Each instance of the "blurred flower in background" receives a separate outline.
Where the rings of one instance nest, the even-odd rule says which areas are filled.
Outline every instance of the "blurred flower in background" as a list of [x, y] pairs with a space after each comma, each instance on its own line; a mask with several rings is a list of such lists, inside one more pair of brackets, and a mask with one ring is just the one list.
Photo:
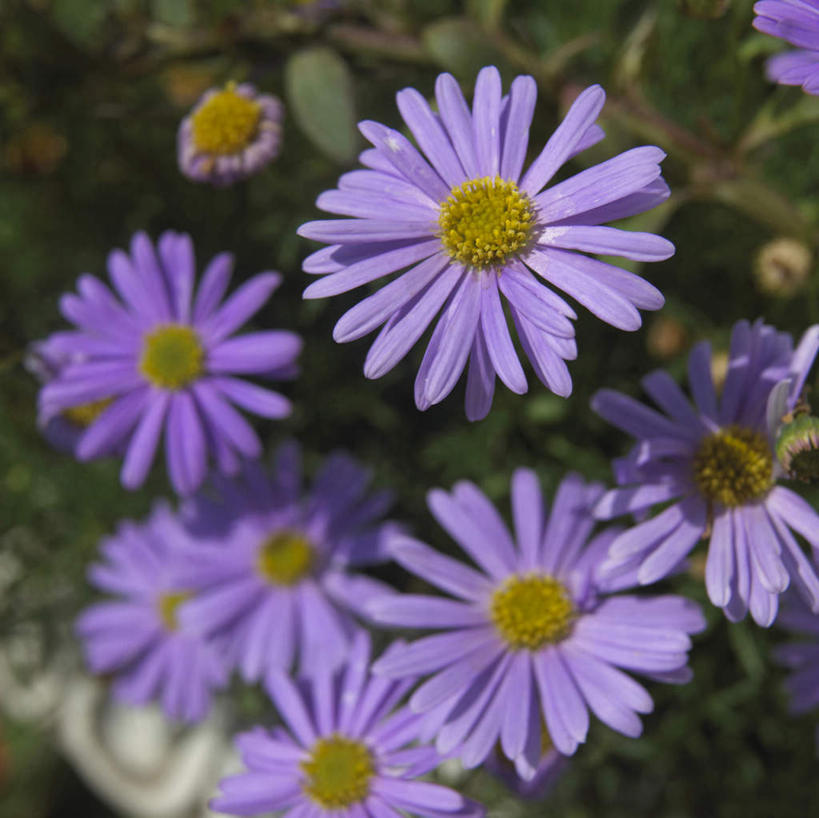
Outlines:
[[758, 288], [764, 293], [777, 296], [789, 297], [804, 289], [810, 275], [813, 264], [812, 252], [805, 243], [788, 237], [781, 237], [768, 242], [758, 251], [754, 264], [754, 273]]
[[209, 89], [180, 125], [177, 139], [179, 167], [184, 174], [195, 181], [211, 183], [218, 186], [229, 185], [253, 175], [278, 155], [284, 110], [278, 98], [268, 94], [262, 94], [250, 83], [238, 84], [231, 82], [222, 89], [215, 88]]
[[60, 414], [87, 426], [75, 447], [77, 457], [84, 461], [121, 448], [125, 450], [121, 483], [132, 490], [145, 482], [164, 428], [168, 473], [175, 490], [183, 495], [195, 491], [204, 479], [211, 456], [225, 473], [239, 469], [239, 456], [259, 457], [262, 445], [252, 427], [232, 404], [272, 420], [288, 416], [292, 405], [281, 394], [247, 382], [236, 375], [254, 375], [264, 378], [290, 376], [302, 342], [293, 332], [269, 330], [231, 337], [266, 301], [282, 280], [277, 273], [262, 273], [247, 281], [222, 305], [231, 275], [232, 257], [224, 252], [210, 261], [197, 290], [194, 251], [189, 235], [164, 232], [155, 247], [145, 233], [133, 236], [130, 256], [119, 249], [109, 254], [109, 275], [121, 301], [96, 277], [85, 274], [78, 279], [78, 293], [64, 295], [60, 304], [64, 317], [75, 325], [75, 330], [55, 333], [45, 341], [49, 356], [65, 361], [39, 394], [39, 417], [45, 425]]

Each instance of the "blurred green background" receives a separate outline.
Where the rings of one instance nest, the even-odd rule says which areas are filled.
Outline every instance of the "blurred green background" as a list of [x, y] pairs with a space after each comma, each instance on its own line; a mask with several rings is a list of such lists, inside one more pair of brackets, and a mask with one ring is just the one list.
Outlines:
[[[589, 412], [589, 397], [601, 385], [639, 394], [638, 378], [659, 365], [682, 377], [686, 350], [703, 337], [724, 351], [733, 321], [760, 317], [797, 335], [819, 318], [816, 259], [819, 230], [819, 99], [765, 81], [763, 59], [782, 45], [752, 30], [752, 0], [469, 0], [372, 0], [302, 3], [253, 0], [0, 0], [0, 594], [0, 645], [26, 644], [12, 655], [22, 679], [59, 655], [77, 656], [69, 626], [91, 595], [83, 576], [101, 538], [122, 516], [142, 517], [155, 497], [172, 495], [159, 466], [144, 489], [130, 494], [119, 486], [117, 461], [82, 464], [48, 447], [35, 425], [36, 382], [22, 367], [26, 344], [64, 327], [56, 303], [82, 271], [103, 274], [106, 254], [141, 228], [156, 236], [167, 227], [192, 233], [200, 266], [221, 249], [236, 253], [238, 281], [263, 269], [280, 269], [286, 282], [256, 320], [258, 326], [295, 328], [306, 340], [301, 378], [284, 387], [297, 409], [285, 424], [257, 424], [269, 450], [288, 435], [303, 441], [311, 467], [330, 450], [343, 446], [374, 468], [377, 483], [396, 490], [395, 514], [431, 543], [451, 547], [424, 509], [426, 489], [469, 477], [504, 504], [511, 471], [520, 464], [534, 467], [550, 491], [567, 469], [608, 481], [610, 457], [624, 452], [628, 441]], [[541, 89], [530, 145], [538, 152], [577, 89], [599, 81], [610, 95], [601, 121], [609, 137], [562, 172], [568, 173], [641, 143], [659, 144], [670, 154], [663, 167], [674, 194], [668, 205], [632, 220], [632, 227], [659, 231], [677, 243], [677, 256], [643, 271], [667, 295], [666, 309], [646, 316], [642, 331], [626, 335], [583, 313], [577, 323], [579, 358], [571, 367], [575, 393], [566, 401], [552, 395], [531, 376], [528, 396], [514, 396], [499, 385], [490, 417], [474, 425], [463, 417], [463, 384], [442, 404], [420, 414], [412, 403], [412, 384], [423, 346], [380, 381], [365, 382], [361, 370], [369, 339], [341, 346], [331, 340], [332, 325], [360, 293], [303, 303], [300, 261], [313, 247], [294, 233], [299, 224], [318, 215], [313, 204], [364, 147], [353, 123], [364, 118], [400, 126], [393, 94], [409, 84], [429, 96], [439, 71], [453, 71], [469, 94], [477, 69], [490, 62], [500, 66], [507, 85], [517, 73], [533, 73]], [[463, 785], [496, 815], [577, 818], [805, 816], [819, 814], [814, 717], [789, 717], [781, 684], [784, 673], [769, 661], [769, 647], [784, 637], [746, 623], [732, 626], [706, 604], [710, 624], [692, 651], [696, 680], [683, 688], [650, 685], [657, 705], [640, 740], [628, 740], [597, 724], [557, 788], [541, 803], [522, 805], [486, 773], [471, 774]], [[247, 80], [284, 100], [287, 110], [280, 158], [249, 182], [222, 191], [190, 182], [176, 169], [175, 134], [180, 120], [206, 88], [232, 79]], [[20, 719], [0, 710], [0, 817], [113, 816], [56, 751], [49, 722]], [[701, 561], [694, 560], [690, 575], [674, 580], [674, 589], [705, 602]]]

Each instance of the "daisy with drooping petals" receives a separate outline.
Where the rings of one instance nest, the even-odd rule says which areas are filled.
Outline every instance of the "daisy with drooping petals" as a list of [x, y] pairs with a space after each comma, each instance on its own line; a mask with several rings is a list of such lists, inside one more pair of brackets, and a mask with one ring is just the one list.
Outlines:
[[90, 580], [97, 588], [119, 598], [92, 605], [82, 614], [76, 624], [88, 665], [94, 673], [114, 674], [113, 691], [116, 698], [130, 704], [143, 704], [158, 698], [165, 713], [172, 719], [188, 722], [200, 721], [208, 714], [212, 691], [226, 686], [229, 671], [216, 649], [196, 630], [180, 624], [179, 611], [192, 596], [192, 589], [184, 583], [181, 572], [190, 552], [196, 546], [167, 506], [159, 503], [145, 524], [121, 523], [117, 534], [103, 542], [102, 549], [105, 561], [90, 568]]
[[179, 168], [184, 174], [195, 181], [211, 183], [218, 186], [227, 186], [252, 175], [277, 156], [281, 139], [281, 125], [283, 117], [283, 106], [276, 96], [259, 93], [252, 84], [230, 82], [223, 89], [215, 88], [208, 90], [180, 125], [177, 140]]
[[353, 642], [344, 671], [334, 676], [326, 670], [309, 685], [296, 686], [283, 672], [270, 673], [265, 684], [286, 726], [268, 730], [259, 727], [238, 736], [236, 744], [247, 771], [220, 781], [221, 794], [210, 803], [211, 809], [233, 815], [252, 816], [274, 812], [288, 818], [396, 818], [401, 814], [426, 818], [479, 818], [484, 810], [447, 787], [416, 779], [437, 766], [441, 759], [431, 747], [415, 746], [423, 719], [398, 705], [411, 683], [385, 680], [369, 676], [370, 639], [361, 631]]
[[108, 258], [109, 273], [119, 299], [96, 277], [86, 274], [78, 279], [78, 293], [64, 295], [60, 303], [62, 314], [77, 327], [74, 331], [54, 333], [48, 340], [50, 351], [69, 361], [39, 393], [40, 415], [44, 420], [82, 408], [100, 407], [75, 446], [78, 459], [87, 460], [121, 447], [126, 451], [120, 479], [126, 488], [136, 488], [145, 481], [164, 428], [167, 466], [173, 487], [181, 494], [191, 493], [203, 482], [211, 456], [223, 472], [236, 472], [241, 457], [259, 457], [262, 445], [252, 427], [233, 405], [266, 418], [283, 418], [291, 412], [290, 402], [279, 394], [235, 376], [289, 377], [301, 347], [300, 337], [288, 331], [264, 331], [231, 337], [265, 303], [282, 279], [277, 273], [262, 273], [243, 284], [226, 302], [221, 303], [230, 280], [232, 256], [220, 253], [208, 264], [199, 287], [195, 289], [195, 261], [190, 236], [169, 232], [162, 234], [156, 248], [143, 232], [133, 236], [130, 255], [115, 249]]
[[754, 5], [755, 18], [753, 24], [756, 29], [764, 33], [784, 40], [798, 48], [775, 56], [768, 60], [766, 67], [768, 78], [775, 82], [786, 85], [800, 85], [808, 94], [819, 95], [819, 0], [762, 0]]
[[743, 618], [749, 609], [755, 622], [768, 627], [776, 617], [779, 594], [793, 582], [814, 609], [819, 612], [819, 577], [793, 536], [791, 528], [819, 548], [819, 516], [798, 494], [776, 482], [781, 473], [775, 461], [771, 428], [783, 413], [795, 407], [819, 346], [819, 326], [810, 329], [794, 352], [792, 337], [760, 322], [738, 322], [733, 328], [726, 380], [719, 398], [712, 379], [709, 343], [699, 343], [688, 356], [688, 378], [694, 405], [665, 371], [656, 371], [643, 379], [643, 386], [664, 415], [619, 392], [601, 390], [591, 400], [594, 411], [639, 441], [628, 456], [614, 464], [619, 487], [603, 495], [594, 512], [602, 520], [629, 513], [644, 513], [661, 504], [664, 510], [619, 535], [612, 544], [609, 563], [614, 569], [623, 564], [638, 565], [637, 578], [643, 584], [653, 583], [673, 570], [703, 537], [710, 538], [705, 576], [709, 597], [733, 622]]
[[280, 448], [274, 470], [269, 474], [260, 464], [248, 464], [239, 480], [218, 479], [216, 487], [222, 497], [217, 502], [204, 492], [186, 511], [189, 526], [196, 532], [215, 531], [211, 547], [202, 547], [189, 561], [188, 577], [198, 596], [185, 608], [184, 621], [213, 635], [223, 645], [227, 658], [247, 682], [258, 681], [271, 668], [290, 670], [297, 659], [301, 673], [311, 676], [323, 668], [334, 668], [344, 661], [357, 626], [355, 616], [374, 595], [382, 595], [390, 589], [384, 583], [350, 570], [386, 560], [385, 540], [396, 524], [381, 520], [390, 504], [389, 492], [367, 493], [371, 474], [346, 454], [333, 454], [323, 463], [309, 492], [303, 492], [299, 449], [294, 444]]
[[410, 698], [410, 707], [438, 724], [436, 746], [441, 755], [456, 753], [468, 769], [482, 763], [500, 740], [500, 747], [524, 779], [533, 779], [542, 759], [541, 724], [544, 720], [552, 745], [563, 754], [571, 755], [587, 736], [590, 709], [610, 727], [634, 738], [643, 730], [638, 714], [651, 712], [653, 704], [647, 691], [618, 667], [666, 682], [688, 682], [687, 652], [691, 645], [689, 635], [705, 627], [699, 606], [679, 596], [612, 595], [636, 583], [633, 570], [604, 578], [599, 570], [617, 530], [609, 529], [589, 539], [594, 523], [589, 508], [604, 491], [599, 484], [586, 484], [576, 474], [564, 478], [548, 514], [535, 473], [519, 468], [512, 479], [512, 505], [516, 536], [514, 540], [494, 506], [472, 482], [457, 483], [451, 495], [436, 489], [427, 496], [432, 514], [479, 567], [478, 571], [403, 535], [392, 539], [390, 551], [402, 566], [458, 599], [405, 594], [373, 600], [369, 611], [380, 624], [446, 631], [395, 649], [375, 664], [374, 672], [390, 677], [433, 674]]
[[422, 411], [448, 396], [469, 360], [465, 411], [471, 421], [485, 416], [491, 407], [496, 374], [513, 393], [527, 392], [527, 382], [506, 322], [503, 304], [506, 300], [522, 347], [540, 380], [557, 395], [569, 396], [572, 384], [565, 361], [576, 357], [572, 309], [540, 279], [571, 296], [603, 320], [621, 329], [634, 330], [642, 324], [638, 309], [657, 309], [664, 303], [660, 292], [640, 277], [583, 254], [600, 253], [647, 261], [663, 260], [674, 253], [673, 244], [658, 236], [605, 227], [603, 223], [643, 212], [665, 200], [670, 193], [659, 171], [664, 154], [658, 147], [638, 147], [546, 188], [565, 161], [603, 138], [595, 122], [606, 97], [596, 85], [581, 93], [536, 160], [523, 172], [537, 90], [533, 77], [519, 75], [503, 97], [499, 71], [489, 66], [479, 73], [471, 112], [453, 76], [442, 74], [436, 82], [437, 115], [414, 88], [403, 89], [397, 96], [398, 107], [421, 152], [398, 131], [368, 120], [359, 129], [374, 146], [360, 155], [365, 168], [341, 176], [338, 189], [321, 194], [316, 203], [323, 210], [352, 218], [308, 222], [299, 229], [300, 235], [329, 244], [305, 260], [304, 272], [324, 276], [305, 290], [305, 299], [337, 295], [396, 272], [398, 277], [345, 313], [334, 327], [337, 342], [353, 341], [384, 325], [370, 349], [363, 369], [367, 378], [379, 378], [403, 358], [441, 311], [416, 379], [415, 402]]

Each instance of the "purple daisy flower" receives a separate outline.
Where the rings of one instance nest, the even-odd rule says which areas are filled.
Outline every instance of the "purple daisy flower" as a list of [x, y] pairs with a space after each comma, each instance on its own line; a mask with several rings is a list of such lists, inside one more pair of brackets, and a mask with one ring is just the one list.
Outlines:
[[522, 799], [529, 800], [540, 800], [545, 798], [560, 777], [564, 774], [570, 763], [568, 759], [552, 747], [548, 747], [543, 754], [531, 780], [525, 780], [520, 777], [512, 764], [500, 753], [496, 751], [489, 755], [486, 761], [486, 767], [494, 774], [503, 781], [508, 788]]
[[277, 156], [280, 147], [283, 113], [283, 106], [277, 97], [259, 93], [253, 84], [230, 82], [223, 88], [213, 88], [206, 91], [191, 112], [180, 124], [177, 141], [179, 167], [183, 174], [197, 182], [209, 182], [217, 186], [226, 186], [251, 176]]
[[159, 502], [145, 523], [122, 522], [114, 537], [106, 538], [101, 548], [105, 561], [90, 567], [89, 578], [94, 587], [119, 598], [92, 605], [77, 619], [76, 630], [82, 641], [87, 664], [93, 673], [114, 674], [113, 693], [117, 699], [130, 704], [143, 704], [158, 698], [164, 711], [170, 718], [187, 722], [201, 721], [209, 711], [212, 691], [226, 686], [228, 671], [216, 649], [196, 630], [180, 622], [179, 613], [194, 593], [184, 582], [182, 572], [189, 554], [196, 546], [167, 505]]
[[753, 5], [756, 16], [752, 25], [759, 31], [784, 40], [798, 48], [775, 56], [768, 60], [766, 67], [768, 78], [775, 82], [786, 85], [800, 85], [808, 94], [819, 95], [819, 0], [763, 0]]
[[[631, 512], [642, 516], [642, 522], [618, 536], [612, 544], [609, 566], [634, 565], [640, 584], [653, 583], [673, 570], [702, 538], [710, 539], [705, 577], [709, 597], [734, 622], [744, 617], [749, 608], [756, 623], [768, 627], [776, 617], [778, 596], [793, 581], [814, 609], [819, 611], [819, 577], [793, 536], [791, 528], [819, 548], [819, 516], [800, 496], [776, 482], [779, 475], [769, 426], [796, 404], [819, 346], [819, 326], [810, 329], [794, 352], [792, 337], [760, 322], [738, 322], [733, 328], [726, 380], [719, 398], [712, 380], [709, 343], [701, 342], [689, 354], [688, 377], [694, 405], [665, 371], [655, 371], [643, 379], [642, 385], [663, 414], [619, 392], [601, 389], [592, 400], [592, 408], [609, 422], [638, 439], [629, 456], [614, 463], [615, 478], [621, 487], [607, 492], [596, 505], [595, 514], [604, 520]], [[660, 505], [663, 511], [644, 520], [646, 512]]]
[[398, 107], [421, 152], [398, 131], [372, 121], [361, 122], [360, 130], [374, 146], [360, 155], [365, 168], [341, 176], [338, 189], [320, 194], [316, 204], [323, 210], [352, 218], [308, 222], [298, 234], [330, 245], [305, 259], [304, 272], [324, 276], [305, 290], [304, 298], [321, 298], [352, 290], [397, 271], [398, 277], [345, 313], [334, 327], [337, 342], [353, 341], [384, 325], [370, 349], [363, 370], [367, 378], [381, 377], [404, 357], [442, 309], [415, 381], [415, 403], [422, 411], [446, 398], [469, 360], [465, 410], [470, 421], [485, 417], [491, 406], [496, 375], [516, 394], [527, 392], [527, 382], [505, 319], [502, 300], [506, 299], [521, 345], [538, 378], [557, 395], [569, 396], [572, 385], [565, 361], [576, 358], [572, 308], [537, 277], [568, 294], [603, 320], [623, 330], [636, 330], [642, 322], [637, 308], [658, 309], [664, 302], [660, 292], [640, 277], [582, 253], [602, 253], [650, 262], [671, 257], [675, 247], [662, 237], [601, 226], [606, 222], [643, 212], [665, 200], [670, 193], [658, 166], [665, 154], [657, 147], [638, 147], [544, 189], [564, 162], [600, 140], [604, 132], [594, 123], [606, 100], [602, 87], [593, 86], [581, 93], [536, 160], [522, 174], [537, 91], [533, 77], [518, 76], [504, 97], [498, 69], [487, 66], [478, 75], [471, 113], [453, 76], [441, 74], [436, 83], [437, 115], [415, 89], [407, 88], [397, 94]]
[[[790, 698], [790, 710], [796, 714], [804, 713], [819, 707], [819, 617], [807, 607], [802, 599], [792, 593], [787, 593], [785, 597], [785, 603], [776, 621], [777, 626], [781, 626], [804, 637], [803, 641], [788, 643], [774, 648], [773, 655], [776, 661], [794, 672], [786, 682], [786, 689]], [[817, 743], [819, 743], [819, 728], [817, 728]]]
[[457, 483], [451, 495], [437, 488], [427, 496], [431, 513], [479, 567], [477, 571], [406, 536], [394, 537], [390, 549], [394, 558], [412, 573], [455, 596], [458, 600], [402, 593], [372, 601], [370, 613], [381, 624], [415, 628], [433, 628], [446, 631], [395, 649], [376, 663], [373, 671], [393, 678], [413, 674], [434, 674], [412, 696], [409, 707], [441, 725], [435, 746], [442, 755], [456, 753], [468, 769], [486, 760], [498, 740], [504, 755], [514, 762], [519, 775], [529, 781], [536, 773], [542, 757], [541, 724], [544, 719], [553, 747], [568, 756], [586, 739], [590, 710], [612, 728], [634, 738], [643, 732], [638, 714], [652, 711], [652, 701], [647, 691], [618, 667], [659, 680], [680, 683], [690, 680], [687, 656], [691, 643], [688, 635], [705, 627], [699, 606], [679, 596], [610, 596], [636, 583], [633, 570], [604, 578], [599, 568], [617, 531], [611, 528], [589, 539], [595, 522], [588, 507], [604, 493], [600, 484], [587, 484], [576, 474], [562, 480], [549, 515], [535, 473], [519, 468], [511, 479], [515, 540], [493, 505], [472, 482]]
[[293, 444], [281, 447], [271, 474], [257, 464], [248, 464], [239, 480], [218, 480], [219, 504], [203, 493], [188, 510], [189, 523], [196, 532], [209, 529], [217, 533], [209, 547], [203, 547], [190, 559], [188, 577], [198, 596], [184, 609], [184, 621], [213, 635], [223, 644], [227, 658], [247, 682], [259, 681], [270, 668], [291, 669], [297, 656], [301, 673], [311, 676], [324, 667], [333, 668], [343, 663], [357, 627], [354, 617], [374, 595], [380, 596], [390, 589], [383, 582], [347, 570], [387, 560], [385, 539], [397, 526], [381, 519], [392, 501], [388, 492], [367, 493], [371, 474], [344, 453], [328, 456], [308, 492], [302, 493], [299, 448]]
[[39, 411], [44, 420], [82, 408], [102, 406], [76, 443], [76, 457], [85, 461], [121, 448], [125, 451], [121, 480], [127, 489], [142, 485], [150, 468], [164, 427], [167, 467], [173, 487], [181, 494], [191, 493], [203, 482], [211, 455], [223, 472], [236, 473], [241, 457], [259, 457], [262, 445], [252, 427], [232, 404], [266, 418], [283, 418], [291, 412], [290, 402], [279, 394], [235, 376], [290, 377], [302, 343], [297, 335], [286, 331], [264, 331], [231, 337], [265, 302], [281, 281], [279, 273], [263, 273], [246, 282], [220, 307], [231, 276], [232, 256], [224, 253], [212, 259], [194, 296], [195, 264], [191, 237], [167, 231], [160, 238], [156, 250], [144, 232], [133, 236], [130, 256], [121, 250], [112, 251], [108, 260], [109, 274], [121, 301], [96, 277], [86, 274], [78, 279], [78, 293], [64, 295], [59, 305], [63, 314], [77, 329], [54, 334], [48, 340], [49, 352], [68, 361], [40, 392]]
[[258, 727], [237, 737], [236, 744], [247, 771], [220, 781], [221, 795], [210, 803], [211, 810], [249, 817], [273, 811], [288, 818], [396, 818], [400, 814], [433, 818], [482, 816], [484, 809], [450, 789], [430, 782], [414, 780], [435, 767], [441, 760], [431, 747], [413, 746], [420, 731], [422, 719], [404, 707], [396, 708], [412, 681], [394, 682], [369, 676], [370, 639], [361, 631], [352, 645], [344, 672], [333, 676], [326, 670], [311, 683], [297, 685], [282, 672], [269, 673], [266, 686], [286, 726], [268, 730]]

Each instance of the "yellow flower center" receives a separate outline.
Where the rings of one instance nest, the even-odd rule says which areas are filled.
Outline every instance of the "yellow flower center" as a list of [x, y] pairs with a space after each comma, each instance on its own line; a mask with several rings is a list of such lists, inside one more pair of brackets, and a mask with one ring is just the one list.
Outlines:
[[373, 759], [369, 749], [361, 742], [335, 734], [329, 737], [318, 740], [312, 749], [309, 759], [300, 765], [307, 778], [303, 785], [304, 792], [314, 801], [326, 810], [343, 809], [364, 800], [369, 792], [370, 781], [374, 773]]
[[470, 180], [452, 189], [448, 198], [440, 206], [439, 222], [441, 240], [447, 253], [454, 259], [469, 267], [481, 269], [498, 266], [523, 247], [531, 238], [535, 217], [534, 207], [528, 196], [520, 191], [515, 182], [489, 176], [478, 179]]
[[170, 390], [179, 390], [202, 374], [204, 351], [198, 335], [191, 327], [177, 324], [166, 324], [159, 326], [144, 336], [142, 353], [139, 364], [139, 370], [153, 385]]
[[538, 650], [546, 644], [559, 642], [568, 635], [574, 616], [573, 604], [565, 587], [553, 577], [540, 574], [529, 574], [522, 576], [512, 576], [493, 592], [490, 604], [490, 615], [493, 623], [503, 639], [514, 649]]
[[268, 538], [258, 554], [257, 567], [263, 577], [275, 585], [291, 586], [299, 582], [311, 570], [314, 559], [314, 549], [310, 542], [300, 533], [287, 531], [275, 534]]
[[114, 398], [105, 398], [99, 400], [66, 409], [62, 414], [69, 422], [76, 426], [83, 428], [89, 427], [112, 402]]
[[235, 84], [231, 83], [222, 91], [212, 96], [197, 109], [192, 118], [192, 137], [195, 148], [200, 152], [218, 155], [227, 155], [239, 153], [251, 144], [256, 135], [261, 115], [261, 108], [259, 104], [235, 92]]
[[158, 607], [161, 619], [166, 628], [172, 631], [177, 630], [179, 625], [177, 615], [178, 609], [181, 604], [193, 597], [193, 592], [185, 590], [179, 590], [160, 595], [158, 602]]
[[731, 507], [742, 505], [758, 499], [765, 495], [773, 485], [773, 459], [769, 445], [764, 436], [755, 430], [736, 426], [729, 426], [703, 440], [693, 459], [694, 482], [702, 494], [708, 501]]

